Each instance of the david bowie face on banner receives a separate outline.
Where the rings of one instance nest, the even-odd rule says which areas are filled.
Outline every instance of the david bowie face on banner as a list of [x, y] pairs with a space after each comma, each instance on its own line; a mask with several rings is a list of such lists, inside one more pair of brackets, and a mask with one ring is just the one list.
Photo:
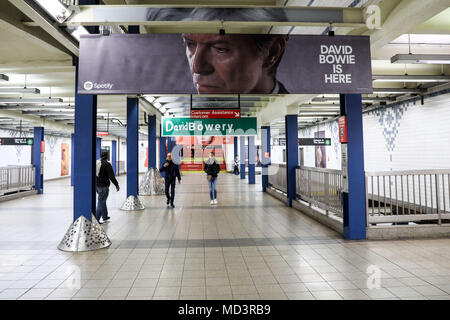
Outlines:
[[[285, 87], [276, 77], [277, 70], [286, 47], [287, 36], [282, 35], [252, 34], [233, 34], [229, 35], [211, 34], [194, 34], [184, 33], [182, 37], [185, 45], [187, 58], [192, 76], [193, 83], [198, 93], [211, 94], [284, 94], [288, 93]], [[150, 9], [147, 16], [148, 20], [185, 21], [189, 20], [202, 21], [287, 21], [283, 10], [257, 9], [218, 9], [212, 8], [178, 9], [166, 8], [164, 9]]]

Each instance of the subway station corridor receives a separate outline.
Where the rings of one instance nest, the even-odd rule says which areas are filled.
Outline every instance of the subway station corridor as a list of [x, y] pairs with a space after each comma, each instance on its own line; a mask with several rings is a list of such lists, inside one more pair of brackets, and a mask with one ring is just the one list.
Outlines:
[[44, 194], [0, 203], [0, 299], [217, 299], [450, 299], [450, 239], [385, 241], [346, 241], [338, 234], [265, 193], [261, 192], [261, 176], [254, 186], [236, 176], [224, 173], [219, 176], [218, 206], [209, 205], [208, 187], [205, 176], [198, 174], [185, 174], [181, 183], [176, 186], [175, 209], [166, 208], [165, 196], [139, 196], [146, 208], [142, 211], [126, 212], [118, 209], [125, 198], [125, 176], [118, 178], [122, 189], [118, 194], [111, 187], [108, 207], [111, 218], [109, 222], [102, 225], [113, 243], [109, 248], [90, 252], [72, 253], [58, 251], [57, 246], [72, 221], [72, 189], [69, 178], [46, 182]]

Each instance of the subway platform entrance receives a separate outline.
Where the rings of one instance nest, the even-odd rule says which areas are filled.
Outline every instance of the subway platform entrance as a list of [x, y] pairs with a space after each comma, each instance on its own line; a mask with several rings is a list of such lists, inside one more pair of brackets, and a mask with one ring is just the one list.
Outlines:
[[[218, 299], [450, 299], [450, 255], [447, 249], [450, 244], [450, 239], [428, 240], [402, 240], [385, 242], [369, 241], [346, 241], [339, 234], [293, 209], [261, 190], [258, 181], [262, 176], [256, 176], [257, 184], [251, 185], [233, 174], [219, 174], [218, 205], [210, 207], [206, 179], [203, 174], [185, 174], [176, 191], [175, 209], [166, 208], [164, 196], [140, 197], [147, 209], [130, 213], [118, 210], [125, 192], [111, 193], [109, 201], [111, 222], [102, 225], [113, 243], [108, 249], [74, 253], [59, 251], [56, 246], [65, 230], [64, 222], [71, 218], [72, 190], [67, 180], [47, 182], [46, 193], [2, 203], [0, 207], [0, 299]], [[373, 271], [380, 272], [379, 286], [375, 291], [367, 287]], [[79, 288], [74, 287], [73, 274], [79, 275]], [[118, 182], [125, 183], [123, 175]]]

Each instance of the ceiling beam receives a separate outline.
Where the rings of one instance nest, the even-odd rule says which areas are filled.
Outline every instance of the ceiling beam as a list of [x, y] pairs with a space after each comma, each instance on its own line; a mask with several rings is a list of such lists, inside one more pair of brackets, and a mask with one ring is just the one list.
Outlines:
[[54, 39], [54, 37], [48, 33], [44, 31], [39, 27], [33, 26], [28, 26], [30, 25], [23, 20], [27, 18], [15, 5], [8, 1], [0, 1], [0, 21], [2, 27], [16, 34], [23, 34], [32, 39], [36, 43], [38, 43], [42, 46], [47, 46], [49, 45], [59, 50], [68, 54], [71, 54], [71, 51], [69, 50], [58, 41]]
[[[438, 14], [450, 6], [450, 0], [436, 0], [432, 1], [414, 0], [402, 0], [396, 7], [392, 9], [379, 30], [371, 30], [364, 33], [366, 35], [370, 35], [372, 53], [380, 49], [387, 44], [401, 35], [411, 32], [416, 26], [421, 24]], [[385, 1], [385, 3], [389, 3], [391, 1]]]
[[40, 6], [34, 2], [30, 0], [9, 0], [12, 4], [18, 8], [21, 12], [27, 16], [63, 46], [71, 53], [78, 57], [79, 54], [78, 41], [76, 40], [65, 31], [60, 28], [60, 24], [54, 21], [52, 21]]
[[[165, 8], [192, 8], [196, 7], [219, 8], [250, 8], [255, 9], [255, 6], [246, 4], [240, 5], [222, 5], [200, 5], [196, 4], [186, 5], [160, 5], [117, 5], [113, 6], [103, 5], [78, 6], [78, 12], [71, 16], [63, 25], [72, 24], [77, 24], [86, 26], [101, 25], [141, 25], [155, 27], [169, 27], [171, 32], [190, 32], [199, 31], [206, 32], [207, 28], [216, 30], [223, 28], [230, 32], [235, 28], [263, 27], [272, 26], [329, 26], [331, 20], [334, 26], [351, 27], [361, 27], [365, 25], [363, 8], [324, 7], [291, 7], [289, 8], [293, 21], [189, 21], [185, 20], [175, 21], [150, 21], [146, 20], [146, 13], [148, 9]], [[266, 28], [259, 31], [266, 33]], [[281, 7], [272, 6], [272, 8], [285, 8]]]

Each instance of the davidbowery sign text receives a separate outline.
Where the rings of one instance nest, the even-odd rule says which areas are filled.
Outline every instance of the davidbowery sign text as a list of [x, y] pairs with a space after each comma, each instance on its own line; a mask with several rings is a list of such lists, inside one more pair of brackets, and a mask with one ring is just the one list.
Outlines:
[[162, 136], [223, 136], [227, 135], [238, 136], [244, 135], [245, 136], [257, 134], [257, 119], [254, 117], [243, 117], [236, 119], [232, 118], [226, 119], [192, 119], [188, 117], [162, 117]]

